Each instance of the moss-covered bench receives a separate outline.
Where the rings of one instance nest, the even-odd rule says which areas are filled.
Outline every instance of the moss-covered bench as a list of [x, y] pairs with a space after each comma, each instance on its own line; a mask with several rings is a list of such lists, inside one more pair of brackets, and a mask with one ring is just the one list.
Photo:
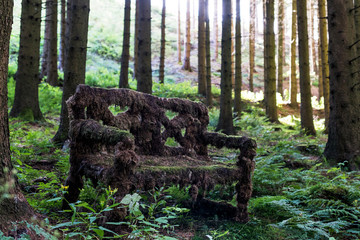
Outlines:
[[[227, 136], [223, 134], [208, 132], [207, 127], [209, 120], [207, 108], [203, 104], [176, 98], [161, 98], [127, 89], [108, 89], [94, 88], [84, 85], [79, 85], [75, 93], [67, 102], [71, 124], [69, 135], [71, 139], [70, 150], [70, 161], [71, 167], [66, 183], [68, 187], [67, 201], [72, 202], [76, 201], [83, 186], [83, 177], [90, 178], [95, 185], [99, 181], [118, 189], [119, 198], [136, 189], [148, 190], [166, 185], [177, 184], [182, 187], [191, 186], [189, 192], [192, 197], [192, 207], [206, 205], [218, 215], [231, 216], [238, 221], [244, 222], [248, 221], [247, 205], [252, 193], [252, 186], [251, 177], [255, 164], [253, 160], [256, 154], [256, 142], [246, 137]], [[205, 192], [217, 184], [228, 185], [236, 182], [237, 207], [221, 202], [216, 202], [205, 199]], [[220, 148], [224, 147], [241, 150], [237, 162], [233, 164], [228, 164], [212, 160], [208, 155], [208, 144]], [[124, 110], [115, 116], [108, 108], [115, 105]], [[170, 137], [178, 143], [178, 147], [167, 146], [166, 142]], [[171, 119], [166, 116], [169, 112], [176, 116]]]

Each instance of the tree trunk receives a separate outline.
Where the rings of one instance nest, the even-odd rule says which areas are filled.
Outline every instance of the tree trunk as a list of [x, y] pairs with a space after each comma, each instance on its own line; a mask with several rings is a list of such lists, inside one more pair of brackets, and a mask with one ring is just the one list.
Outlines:
[[255, 27], [256, 21], [255, 23], [256, 15], [256, 0], [251, 0], [250, 5], [250, 25], [249, 29], [250, 33], [249, 46], [249, 59], [250, 63], [249, 84], [249, 88], [252, 93], [254, 90], [253, 82], [254, 80], [255, 57]]
[[151, 0], [141, 0], [139, 6], [139, 17], [138, 40], [138, 59], [141, 59], [141, 61], [138, 61], [137, 74], [137, 89], [138, 91], [151, 94], [152, 92], [152, 78], [151, 55]]
[[[199, 1], [197, 0], [192, 0], [192, 24], [189, 25], [192, 27], [191, 33], [192, 31], [193, 33], [192, 35], [193, 39], [194, 44], [196, 41], [196, 34], [195, 34], [197, 29], [196, 28], [196, 18], [195, 3]], [[189, 12], [190, 10], [190, 5], [189, 7]]]
[[297, 0], [297, 15], [298, 25], [299, 57], [300, 79], [300, 84], [301, 106], [300, 110], [301, 120], [301, 126], [305, 133], [311, 135], [316, 135], [313, 122], [312, 108], [311, 101], [311, 94], [309, 60], [309, 49], [308, 38], [307, 17], [306, 0]]
[[186, 31], [185, 29], [186, 35], [185, 48], [184, 61], [182, 69], [189, 71], [192, 71], [190, 63], [190, 56], [191, 46], [191, 42], [190, 27], [191, 29], [190, 22], [190, 0], [187, 0], [187, 4], [186, 19]]
[[214, 60], [216, 60], [218, 59], [219, 45], [218, 35], [219, 35], [218, 18], [218, 0], [214, 0], [214, 33], [215, 49]]
[[235, 86], [234, 90], [235, 94], [234, 103], [234, 113], [235, 111], [239, 117], [241, 114], [241, 94], [242, 82], [242, 78], [241, 63], [242, 65], [241, 56], [241, 27], [240, 6], [240, 0], [236, 0], [236, 20], [235, 41]]
[[18, 69], [16, 75], [16, 83], [14, 104], [10, 114], [13, 117], [19, 117], [31, 121], [44, 119], [40, 110], [38, 96], [39, 72], [39, 64], [40, 34], [41, 12], [41, 0], [23, 0], [22, 3], [21, 21], [20, 42], [20, 46], [18, 60]]
[[296, 40], [297, 18], [296, 20], [297, 13], [297, 9], [296, 0], [292, 0], [292, 16], [291, 45], [291, 76], [290, 85], [291, 89], [290, 94], [290, 104], [293, 108], [297, 108], [298, 106], [297, 98], [298, 88], [297, 80], [296, 75]]
[[233, 18], [234, 14], [233, 15], [234, 9], [233, 4], [233, 0], [229, 0], [231, 3], [231, 12], [232, 16], [231, 21], [231, 40], [232, 38], [231, 45], [231, 54], [232, 52], [231, 58], [231, 62], [232, 80], [232, 85], [234, 88], [235, 84], [235, 46], [234, 42], [235, 44], [234, 22]]
[[125, 2], [124, 15], [124, 21], [123, 42], [122, 48], [121, 63], [121, 67], [119, 85], [120, 88], [129, 88], [128, 77], [129, 60], [130, 42], [130, 33], [131, 13], [131, 0], [126, 0]]
[[[354, 21], [356, 34], [355, 38], [356, 40], [360, 40], [360, 0], [354, 0], [354, 17], [355, 23]], [[360, 53], [360, 44], [356, 44], [356, 48], [358, 56]]]
[[318, 71], [319, 87], [318, 85], [319, 93], [319, 101], [324, 96], [323, 87], [323, 75], [322, 64], [321, 47], [321, 42], [319, 39], [318, 44], [318, 51], [319, 55], [318, 60]]
[[206, 61], [205, 36], [205, 13], [204, 0], [199, 0], [199, 5], [198, 26], [198, 93], [204, 96], [206, 96]]
[[60, 43], [60, 48], [59, 53], [60, 51], [59, 58], [59, 69], [63, 71], [64, 67], [65, 55], [65, 43], [66, 25], [66, 0], [61, 0], [61, 18]]
[[222, 6], [223, 5], [222, 35], [221, 54], [222, 52], [221, 65], [221, 87], [220, 106], [220, 110], [219, 121], [217, 127], [217, 131], [221, 130], [227, 134], [234, 134], [235, 132], [233, 125], [232, 114], [232, 102], [231, 104], [232, 96], [232, 91], [231, 74], [232, 76], [231, 67], [231, 19], [232, 15], [231, 10], [231, 2], [227, 0], [223, 0]]
[[278, 122], [276, 99], [276, 75], [275, 52], [275, 45], [274, 22], [274, 0], [266, 0], [266, 16], [265, 40], [265, 44], [264, 48], [265, 54], [265, 70], [266, 74], [265, 81], [265, 100], [266, 114], [270, 121], [274, 122]]
[[67, 24], [68, 28], [66, 34], [66, 47], [64, 75], [64, 85], [63, 90], [59, 129], [53, 139], [56, 144], [63, 144], [68, 137], [69, 125], [68, 111], [67, 109], [66, 102], [70, 96], [74, 94], [76, 89], [77, 85], [86, 83], [85, 82], [86, 58], [87, 50], [88, 30], [89, 10], [89, 0], [70, 0], [68, 7]]
[[277, 86], [277, 90], [281, 95], [283, 98], [283, 76], [284, 56], [284, 51], [285, 43], [284, 45], [285, 25], [284, 27], [285, 11], [284, 0], [279, 0], [279, 4], [278, 23], [278, 29], [279, 33], [278, 38], [278, 73], [277, 78], [278, 82]]
[[177, 33], [177, 47], [178, 59], [178, 63], [181, 63], [182, 62], [181, 57], [181, 16], [180, 18], [181, 14], [181, 10], [180, 12], [181, 7], [180, 6], [180, 1], [182, 0], [178, 0], [178, 13], [176, 14], [178, 14], [177, 18], [178, 16]]
[[57, 11], [58, 1], [56, 0], [48, 0], [47, 5], [49, 2], [49, 10], [48, 12], [50, 16], [46, 16], [49, 17], [48, 21], [49, 29], [48, 50], [48, 57], [46, 70], [47, 72], [47, 81], [50, 85], [54, 86], [58, 86], [59, 85], [58, 76], [57, 59], [58, 61], [57, 54], [57, 27], [58, 23], [57, 16]]
[[137, 73], [138, 59], [138, 45], [139, 45], [138, 41], [139, 23], [139, 10], [140, 0], [136, 0], [135, 13], [135, 17], [134, 34], [134, 64], [133, 75], [133, 79], [138, 79]]
[[206, 100], [207, 106], [211, 106], [212, 105], [212, 101], [211, 82], [211, 62], [210, 43], [210, 27], [209, 14], [208, 1], [210, 0], [205, 0], [205, 20], [206, 26], [205, 30], [206, 34]]
[[[17, 180], [13, 174], [10, 156], [9, 130], [8, 125], [7, 83], [9, 51], [9, 44], [11, 32], [13, 4], [13, 0], [1, 0], [0, 3], [0, 80], [0, 159], [0, 231], [6, 232], [11, 226], [12, 222], [24, 220], [30, 220], [31, 216], [34, 214], [32, 209], [21, 192]], [[4, 194], [10, 194], [9, 197], [3, 198]]]
[[165, 27], [166, 7], [166, 0], [163, 0], [162, 16], [161, 21], [161, 40], [160, 57], [159, 76], [159, 82], [163, 84], [164, 82], [164, 77], [165, 59], [165, 42], [166, 44], [165, 35]]
[[359, 61], [356, 54], [355, 37], [354, 20], [353, 1], [335, 0], [328, 0], [328, 16], [329, 38], [329, 55], [330, 77], [330, 116], [328, 128], [329, 132], [328, 141], [325, 148], [324, 154], [328, 161], [335, 166], [339, 163], [344, 163], [349, 170], [360, 170], [360, 90]]
[[41, 66], [39, 78], [41, 81], [46, 75], [47, 77], [47, 70], [48, 62], [49, 56], [48, 58], [49, 52], [49, 44], [51, 36], [50, 37], [51, 27], [51, 5], [52, 1], [50, 0], [49, 1], [45, 1], [45, 22], [44, 39], [42, 52], [41, 59]]
[[312, 58], [312, 65], [313, 71], [316, 75], [318, 73], [317, 56], [316, 52], [316, 48], [315, 31], [314, 32], [315, 24], [315, 18], [318, 16], [315, 16], [315, 0], [309, 0], [310, 2], [310, 25], [311, 23], [310, 29], [310, 33]]
[[321, 66], [322, 71], [323, 93], [324, 99], [325, 123], [325, 132], [327, 132], [327, 130], [329, 122], [330, 106], [329, 99], [330, 92], [329, 87], [330, 89], [329, 82], [329, 75], [328, 52], [328, 41], [327, 37], [328, 35], [327, 24], [327, 20], [326, 9], [325, 0], [319, 0], [319, 17], [320, 39], [321, 51], [322, 67]]

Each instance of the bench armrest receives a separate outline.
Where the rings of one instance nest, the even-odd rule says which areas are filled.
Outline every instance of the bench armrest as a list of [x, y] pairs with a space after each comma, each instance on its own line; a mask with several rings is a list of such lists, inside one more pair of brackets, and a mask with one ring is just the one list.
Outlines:
[[257, 146], [256, 141], [246, 137], [233, 136], [229, 136], [221, 133], [208, 132], [204, 132], [206, 133], [203, 133], [203, 139], [205, 143], [214, 146], [218, 148], [221, 148], [226, 147], [232, 149], [239, 149], [241, 152], [239, 159], [241, 159], [244, 157], [248, 159], [253, 160], [256, 154], [256, 150]]
[[115, 145], [121, 142], [129, 148], [133, 148], [131, 147], [134, 146], [134, 138], [132, 134], [127, 131], [118, 129], [114, 127], [106, 126], [102, 125], [94, 120], [89, 119], [87, 120], [71, 120], [71, 126], [69, 134], [73, 142], [74, 141], [84, 141], [97, 143], [101, 143], [105, 145]]

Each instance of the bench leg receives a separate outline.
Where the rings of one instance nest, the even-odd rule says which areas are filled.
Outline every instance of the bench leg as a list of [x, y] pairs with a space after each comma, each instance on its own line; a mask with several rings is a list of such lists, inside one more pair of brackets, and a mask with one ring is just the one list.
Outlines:
[[82, 189], [84, 184], [83, 181], [82, 177], [80, 174], [72, 172], [74, 171], [70, 169], [70, 172], [68, 177], [65, 182], [65, 186], [68, 186], [67, 192], [64, 196], [65, 199], [63, 201], [62, 208], [65, 209], [69, 209], [69, 203], [72, 203], [77, 201], [80, 193], [80, 189]]

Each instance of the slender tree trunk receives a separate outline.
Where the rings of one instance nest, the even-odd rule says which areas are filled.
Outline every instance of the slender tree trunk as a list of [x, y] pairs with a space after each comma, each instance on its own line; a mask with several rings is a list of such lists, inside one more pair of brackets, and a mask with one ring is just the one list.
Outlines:
[[321, 66], [322, 72], [323, 92], [324, 100], [325, 122], [325, 132], [327, 132], [329, 122], [330, 106], [329, 95], [330, 97], [329, 75], [328, 52], [328, 41], [327, 37], [328, 35], [327, 24], [327, 20], [325, 0], [319, 0], [319, 18], [320, 24], [319, 22], [320, 34], [320, 42], [321, 50], [322, 68]]
[[239, 117], [241, 114], [241, 98], [242, 78], [242, 73], [241, 66], [242, 62], [241, 57], [241, 27], [240, 6], [240, 0], [236, 0], [236, 20], [235, 41], [235, 58], [236, 56], [235, 63], [235, 85], [234, 92], [235, 90], [234, 107], [234, 113], [235, 111]]
[[268, 72], [266, 71], [267, 67], [268, 51], [266, 51], [265, 47], [267, 43], [266, 40], [267, 37], [266, 32], [266, 1], [268, 0], [263, 0], [263, 37], [264, 55], [264, 76], [264, 103], [266, 107], [267, 101], [267, 96], [268, 96], [267, 92], [266, 92], [268, 88], [267, 86], [268, 82], [265, 80], [268, 79]]
[[232, 52], [231, 58], [231, 62], [232, 80], [232, 85], [234, 89], [235, 83], [235, 46], [234, 42], [235, 44], [234, 24], [233, 15], [234, 17], [233, 11], [234, 13], [233, 0], [229, 0], [231, 3], [231, 12], [232, 16], [231, 21], [231, 34], [232, 38], [231, 45], [231, 54]]
[[[355, 23], [354, 21], [356, 34], [355, 38], [356, 40], [360, 40], [360, 0], [354, 0], [354, 17]], [[360, 52], [360, 44], [356, 44], [357, 53], [359, 56]]]
[[301, 126], [304, 130], [306, 134], [312, 135], [316, 135], [313, 122], [312, 108], [311, 101], [311, 94], [309, 60], [309, 48], [307, 30], [307, 17], [306, 0], [297, 0], [297, 10], [298, 30], [299, 52], [300, 83], [301, 106], [300, 110], [301, 118]]
[[59, 63], [59, 69], [63, 71], [64, 67], [65, 53], [65, 43], [66, 25], [66, 0], [61, 0], [61, 23], [60, 38]]
[[45, 10], [46, 8], [45, 15], [45, 22], [44, 39], [42, 52], [41, 59], [41, 66], [39, 78], [41, 81], [46, 75], [47, 77], [47, 70], [48, 62], [49, 56], [48, 58], [49, 52], [49, 43], [51, 36], [50, 37], [51, 29], [51, 8], [52, 0], [48, 0], [50, 1], [45, 1]]
[[323, 73], [322, 64], [321, 47], [321, 42], [319, 39], [318, 46], [318, 51], [319, 55], [318, 60], [318, 71], [319, 87], [318, 85], [319, 91], [319, 102], [320, 100], [324, 95], [323, 88]]
[[151, 94], [152, 92], [152, 78], [151, 55], [151, 0], [142, 0], [139, 5], [139, 18], [138, 41], [138, 59], [141, 59], [141, 61], [138, 61], [137, 74], [137, 89], [138, 91]]
[[274, 22], [274, 0], [266, 0], [266, 16], [265, 41], [265, 70], [266, 74], [265, 83], [265, 96], [266, 94], [265, 100], [266, 114], [270, 121], [274, 122], [278, 122], [276, 99], [276, 75], [275, 52], [275, 45]]
[[249, 29], [250, 33], [249, 48], [250, 73], [249, 74], [249, 88], [252, 93], [254, 90], [253, 82], [254, 80], [255, 57], [255, 27], [256, 21], [255, 23], [256, 15], [256, 0], [251, 0], [250, 5], [250, 25]]
[[310, 2], [310, 24], [311, 22], [310, 31], [311, 44], [312, 60], [313, 71], [316, 75], [318, 72], [317, 57], [316, 50], [316, 46], [317, 46], [315, 38], [315, 30], [314, 32], [315, 26], [315, 17], [316, 19], [315, 12], [315, 0], [309, 0]]
[[199, 0], [199, 5], [198, 26], [198, 93], [204, 96], [206, 96], [206, 62], [205, 40], [205, 13], [204, 0]]
[[218, 59], [219, 45], [218, 35], [219, 35], [218, 18], [218, 0], [214, 0], [214, 33], [215, 49], [214, 60], [216, 60]]
[[58, 16], [57, 11], [58, 1], [56, 0], [48, 0], [49, 4], [49, 16], [50, 14], [48, 21], [49, 29], [48, 50], [48, 57], [46, 71], [47, 69], [47, 81], [50, 85], [54, 86], [58, 86], [59, 85], [58, 76], [58, 66], [57, 62], [58, 58], [57, 51], [57, 39], [58, 41], [57, 32], [57, 27], [58, 23], [57, 16]]
[[38, 96], [39, 72], [39, 64], [40, 34], [41, 12], [41, 0], [23, 0], [22, 3], [21, 24], [20, 39], [20, 46], [18, 60], [18, 69], [16, 75], [16, 83], [14, 104], [10, 114], [13, 117], [19, 117], [30, 121], [37, 120], [44, 120], [40, 110]]
[[285, 11], [284, 0], [279, 0], [279, 4], [278, 23], [278, 29], [279, 33], [278, 38], [278, 72], [277, 78], [278, 82], [277, 87], [277, 92], [279, 92], [283, 97], [283, 76], [284, 56], [284, 51], [285, 43], [284, 45], [285, 28], [284, 23], [285, 15]]
[[130, 55], [129, 57], [130, 47], [130, 33], [131, 13], [131, 0], [125, 0], [124, 17], [124, 21], [123, 42], [122, 49], [121, 62], [121, 66], [119, 83], [119, 87], [122, 88], [129, 88], [128, 75], [129, 61]]
[[221, 54], [221, 87], [220, 106], [220, 110], [219, 121], [217, 127], [217, 131], [223, 130], [222, 131], [227, 134], [234, 134], [235, 132], [233, 125], [232, 114], [232, 106], [231, 102], [232, 98], [231, 96], [232, 92], [231, 75], [232, 75], [231, 68], [231, 20], [232, 13], [231, 12], [231, 2], [227, 0], [223, 0], [222, 7], [223, 5], [222, 35]]
[[[0, 160], [0, 230], [6, 234], [6, 230], [11, 227], [12, 222], [24, 220], [30, 220], [31, 216], [34, 214], [32, 209], [21, 192], [17, 180], [13, 174], [13, 169], [10, 157], [9, 128], [8, 125], [8, 110], [7, 87], [9, 48], [9, 44], [11, 32], [11, 28], [13, 17], [12, 11], [13, 11], [13, 0], [0, 0], [0, 81]], [[4, 194], [9, 194], [9, 197], [3, 198]]]
[[[197, 30], [196, 27], [196, 18], [195, 3], [199, 1], [197, 0], [192, 0], [192, 24], [189, 25], [192, 27], [191, 33], [192, 31], [193, 33], [192, 35], [193, 39], [194, 44], [196, 41], [196, 34], [195, 34]], [[190, 4], [189, 6], [189, 12], [190, 10]]]
[[164, 82], [164, 77], [165, 59], [165, 42], [166, 44], [165, 35], [165, 30], [166, 24], [165, 26], [166, 8], [166, 0], [163, 0], [162, 16], [161, 21], [161, 40], [160, 57], [159, 76], [159, 82], [163, 84]]
[[290, 95], [290, 104], [294, 109], [294, 107], [298, 108], [297, 95], [298, 91], [298, 87], [296, 75], [296, 40], [297, 20], [296, 18], [297, 14], [297, 7], [296, 0], [292, 0], [292, 20], [291, 41], [291, 78], [290, 83], [291, 88]]
[[87, 50], [88, 30], [89, 10], [89, 0], [69, 0], [67, 20], [66, 45], [64, 76], [64, 83], [62, 99], [62, 103], [59, 128], [52, 141], [58, 145], [62, 145], [68, 137], [69, 125], [68, 111], [67, 109], [66, 102], [70, 96], [74, 94], [77, 86], [85, 83], [86, 58]]
[[183, 69], [191, 72], [192, 71], [190, 63], [190, 57], [191, 45], [191, 41], [190, 28], [191, 30], [190, 21], [190, 0], [187, 0], [187, 4], [186, 19], [186, 31], [185, 29], [186, 35], [185, 48], [184, 58]]
[[205, 0], [205, 20], [206, 26], [205, 30], [206, 34], [206, 98], [207, 106], [211, 106], [212, 105], [212, 101], [211, 82], [211, 62], [210, 43], [210, 30], [209, 11], [208, 4], [209, 0]]
[[328, 141], [325, 148], [324, 155], [331, 164], [336, 166], [339, 163], [344, 163], [349, 170], [360, 170], [360, 90], [359, 59], [357, 59], [355, 40], [356, 32], [354, 28], [354, 20], [353, 1], [335, 0], [328, 0], [329, 53], [330, 79], [330, 116], [328, 128], [329, 130]]
[[133, 79], [138, 79], [137, 72], [138, 72], [137, 68], [138, 70], [138, 45], [139, 45], [138, 41], [139, 23], [139, 10], [140, 0], [136, 0], [135, 18], [134, 33], [134, 64], [133, 75]]
[[178, 0], [178, 16], [176, 17], [178, 17], [177, 21], [178, 19], [177, 32], [177, 47], [178, 59], [178, 63], [181, 63], [182, 62], [181, 57], [181, 16], [180, 18], [181, 14], [181, 9], [180, 4], [181, 0]]

